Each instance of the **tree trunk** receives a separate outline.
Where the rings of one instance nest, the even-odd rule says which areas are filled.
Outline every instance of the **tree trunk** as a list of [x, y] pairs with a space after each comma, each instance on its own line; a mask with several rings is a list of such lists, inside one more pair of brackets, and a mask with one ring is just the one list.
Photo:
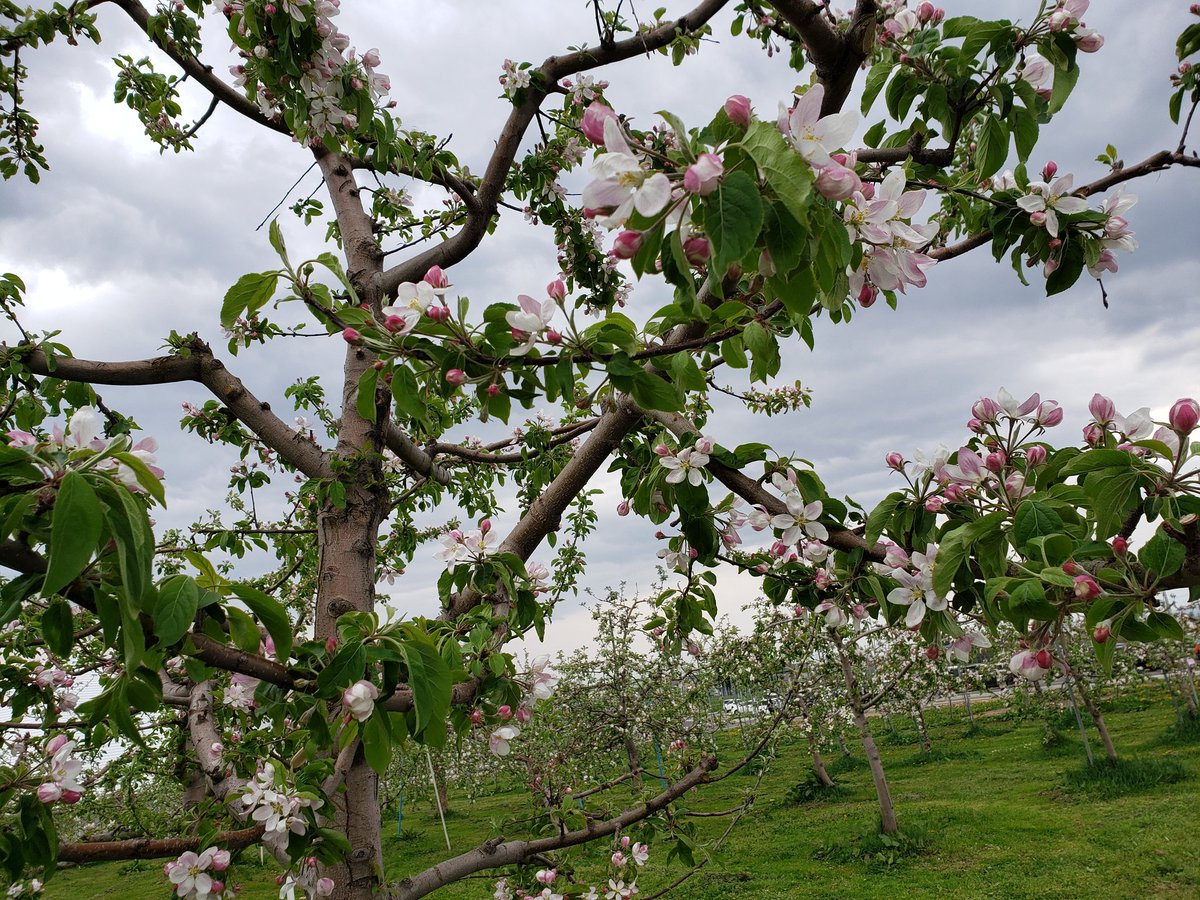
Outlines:
[[[318, 517], [318, 574], [314, 635], [319, 639], [336, 638], [338, 617], [347, 612], [373, 612], [378, 529], [390, 506], [384, 484], [378, 427], [358, 413], [357, 398], [360, 379], [374, 364], [374, 354], [359, 346], [347, 348], [343, 371], [341, 418], [335, 451], [338, 458], [337, 477], [345, 496], [342, 506], [327, 499]], [[367, 765], [361, 745], [355, 754], [342, 790], [332, 800], [332, 824], [349, 839], [350, 849], [343, 862], [325, 872], [336, 883], [332, 900], [366, 900], [376, 895], [383, 875], [381, 842], [382, 822], [379, 801], [379, 776]], [[361, 302], [377, 313], [383, 300], [376, 276], [382, 271], [383, 255], [374, 234], [372, 221], [365, 211], [351, 165], [343, 158], [318, 147], [313, 153], [322, 172], [341, 233], [347, 271]], [[390, 417], [389, 396], [381, 391], [375, 419], [382, 423]]]
[[839, 637], [837, 645], [844, 679], [853, 711], [853, 718], [860, 735], [870, 768], [880, 810], [882, 833], [889, 835], [896, 835], [898, 826], [883, 765], [863, 708], [850, 660], [841, 645]]
[[843, 758], [850, 758], [851, 754], [848, 747], [845, 742], [844, 737], [839, 733], [836, 738], [839, 746], [840, 753]]
[[810, 752], [812, 757], [814, 769], [819, 780], [824, 786], [832, 788], [835, 784], [827, 772], [821, 753], [815, 742], [810, 739]]
[[915, 719], [918, 726], [922, 743], [922, 752], [928, 754], [932, 752], [931, 742], [921, 707], [917, 706], [915, 712]]
[[623, 737], [631, 778], [631, 784], [634, 790], [640, 792], [644, 786], [641, 774], [640, 756], [637, 745], [630, 733], [626, 731]]
[[1098, 732], [1105, 750], [1106, 757], [1111, 762], [1116, 762], [1118, 758], [1102, 713], [1090, 694], [1085, 689], [1081, 679], [1075, 678], [1075, 683], [1081, 698]]

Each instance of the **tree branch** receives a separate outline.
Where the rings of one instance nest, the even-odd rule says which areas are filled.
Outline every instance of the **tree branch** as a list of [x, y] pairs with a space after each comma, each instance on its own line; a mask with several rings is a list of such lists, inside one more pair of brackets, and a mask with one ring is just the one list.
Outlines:
[[398, 900], [414, 900], [476, 872], [520, 863], [538, 855], [577, 845], [615, 833], [663, 809], [692, 789], [709, 780], [709, 773], [717, 767], [716, 757], [705, 755], [696, 766], [679, 781], [644, 804], [625, 811], [620, 815], [598, 823], [589, 823], [588, 827], [534, 840], [502, 842], [490, 841], [466, 853], [445, 861], [393, 886], [393, 896]]
[[260, 824], [244, 829], [220, 833], [207, 840], [197, 836], [162, 839], [151, 839], [141, 838], [128, 840], [74, 843], [59, 843], [58, 862], [86, 863], [134, 859], [147, 859], [176, 857], [187, 851], [197, 851], [210, 846], [221, 846], [230, 850], [237, 850], [258, 844], [264, 832], [264, 826]]
[[[196, 340], [190, 346], [188, 355], [177, 354], [135, 361], [116, 362], [96, 361], [57, 356], [51, 361], [41, 350], [15, 349], [34, 374], [90, 384], [121, 385], [147, 385], [193, 381], [203, 385], [261, 440], [279, 454], [280, 458], [310, 478], [328, 477], [331, 473], [326, 454], [318, 445], [291, 428], [272, 412], [269, 405], [256, 397], [214, 356], [206, 343]], [[0, 353], [13, 352], [5, 345], [0, 345]]]

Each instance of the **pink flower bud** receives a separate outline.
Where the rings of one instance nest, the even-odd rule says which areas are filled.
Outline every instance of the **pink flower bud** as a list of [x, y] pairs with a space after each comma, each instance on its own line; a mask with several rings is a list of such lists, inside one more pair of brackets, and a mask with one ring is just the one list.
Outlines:
[[361, 343], [361, 336], [360, 332], [352, 327], [348, 327], [343, 330], [342, 335], [344, 339], [348, 344], [357, 345]]
[[1110, 399], [1096, 392], [1089, 403], [1089, 411], [1096, 422], [1103, 425], [1112, 422], [1116, 414], [1115, 403]]
[[532, 712], [530, 708], [526, 706], [519, 706], [515, 713], [515, 717], [520, 724], [528, 724], [532, 718]]
[[1127, 553], [1129, 547], [1129, 543], [1127, 539], [1119, 535], [1114, 537], [1110, 543], [1110, 545], [1115, 555], [1122, 556]]
[[614, 110], [597, 99], [587, 107], [582, 117], [581, 128], [585, 137], [593, 144], [599, 146], [604, 145], [604, 124], [607, 119], [617, 120], [617, 116]]
[[875, 193], [875, 185], [869, 181], [863, 184], [861, 192], [866, 200], [873, 200]]
[[843, 165], [835, 163], [821, 169], [816, 180], [816, 185], [819, 193], [827, 199], [837, 201], [847, 200], [856, 192], [862, 189], [862, 181], [854, 170]]
[[982, 398], [972, 406], [973, 416], [982, 422], [988, 424], [995, 424], [1001, 411], [999, 404], [994, 400], [990, 398]]
[[562, 341], [562, 334], [553, 328], [548, 328], [545, 333], [546, 341], [552, 345], [559, 345]]
[[500, 720], [505, 721], [512, 717], [512, 708], [506, 704], [500, 706], [497, 711], [497, 715]]
[[627, 500], [622, 500], [617, 506], [617, 514], [623, 517], [628, 515], [630, 511], [630, 506]]
[[655, 539], [662, 540], [666, 538], [666, 534], [663, 531], [659, 530], [655, 532]]
[[613, 866], [619, 868], [625, 866], [625, 855], [620, 851], [615, 851], [611, 857], [611, 862]]
[[986, 431], [986, 427], [980, 419], [973, 417], [967, 421], [967, 427], [973, 432], [977, 434], [982, 434]]
[[332, 634], [325, 640], [325, 649], [327, 654], [331, 654], [334, 653], [338, 645], [338, 638], [336, 634]]
[[925, 657], [930, 661], [934, 661], [938, 659], [940, 655], [940, 648], [934, 644], [925, 648], [924, 653]]
[[264, 6], [264, 12], [267, 16], [271, 16], [275, 15], [277, 11], [277, 7], [272, 3], [269, 3]]
[[630, 259], [637, 254], [642, 242], [642, 236], [640, 232], [627, 230], [620, 233], [615, 240], [612, 253], [617, 259]]
[[686, 191], [702, 196], [707, 196], [717, 189], [721, 178], [724, 173], [723, 161], [720, 156], [710, 152], [699, 154], [696, 162], [690, 165], [685, 172], [683, 184]]
[[1040, 227], [1045, 225], [1047, 221], [1047, 217], [1044, 211], [1035, 211], [1030, 214], [1030, 222], [1034, 225]]
[[[384, 326], [390, 333], [397, 333], [403, 331], [407, 326], [406, 320], [402, 317], [395, 315], [389, 315], [384, 322]], [[356, 342], [347, 337], [348, 342], [354, 343]], [[347, 332], [354, 330], [352, 329], [346, 329]]]
[[1101, 625], [1096, 627], [1093, 633], [1093, 638], [1096, 643], [1102, 644], [1108, 641], [1111, 635], [1111, 628], [1106, 625]]
[[1050, 652], [1043, 648], [1034, 655], [1037, 664], [1040, 668], [1047, 669], [1051, 668], [1053, 664], [1053, 658]]
[[861, 603], [856, 603], [851, 607], [851, 612], [855, 619], [859, 619], [860, 620], [866, 617], [867, 613], [866, 607]]
[[700, 645], [696, 641], [688, 639], [686, 647], [688, 654], [698, 659], [701, 656], [702, 652]]
[[1082, 52], [1089, 53], [1094, 53], [1103, 47], [1105, 40], [1101, 34], [1094, 32], [1087, 34], [1077, 34], [1075, 40], [1077, 48]]
[[1053, 179], [1058, 170], [1057, 164], [1053, 161], [1048, 161], [1043, 168], [1041, 175], [1043, 181], [1049, 181]]
[[953, 482], [946, 485], [942, 492], [943, 498], [948, 502], [961, 502], [966, 499], [967, 495], [962, 486]]
[[484, 723], [484, 716], [483, 711], [477, 708], [472, 710], [470, 717], [471, 726], [478, 727]]
[[68, 805], [73, 805], [79, 802], [82, 796], [81, 792], [72, 790], [63, 790], [61, 796], [61, 802]]
[[1200, 421], [1200, 403], [1191, 398], [1184, 398], [1177, 401], [1171, 408], [1169, 415], [1169, 424], [1174, 431], [1182, 436], [1190, 434]]
[[460, 386], [467, 381], [467, 376], [463, 370], [456, 368], [452, 368], [446, 372], [445, 377], [446, 382], [456, 387]]
[[931, 513], [936, 513], [941, 512], [945, 504], [945, 502], [943, 498], [939, 496], [932, 496], [925, 501], [924, 508]]
[[48, 742], [46, 749], [47, 756], [54, 756], [69, 740], [66, 735], [57, 735]]
[[688, 548], [688, 554], [689, 558], [694, 560], [694, 559], [698, 558], [698, 551], [694, 548]]
[[918, 19], [922, 24], [928, 24], [933, 20], [937, 12], [937, 8], [928, 0], [923, 0], [917, 7], [916, 11]]
[[497, 384], [494, 383], [487, 386], [486, 392], [489, 397], [495, 397], [501, 394], [501, 387]]
[[864, 283], [856, 299], [859, 304], [862, 308], [869, 308], [876, 302], [879, 292], [875, 286], [869, 283]]
[[657, 456], [665, 458], [672, 455], [671, 449], [667, 445], [660, 443], [654, 447], [654, 452]]
[[230, 851], [221, 849], [213, 851], [212, 858], [212, 868], [218, 872], [223, 872], [228, 868], [231, 858]]
[[892, 469], [899, 471], [904, 468], [904, 457], [899, 451], [892, 451], [887, 454], [885, 458], [887, 466]]
[[1083, 428], [1083, 436], [1086, 443], [1092, 447], [1098, 447], [1103, 446], [1105, 439], [1105, 430], [1099, 425], [1094, 423], [1090, 423]]
[[1078, 563], [1074, 561], [1068, 561], [1060, 567], [1065, 574], [1073, 576], [1085, 573], [1084, 571]]
[[491, 530], [492, 524], [489, 518], [485, 518], [479, 521], [479, 526], [480, 530], [483, 534], [487, 534]]
[[438, 289], [444, 289], [450, 287], [450, 282], [440, 266], [434, 265], [427, 271], [423, 277], [423, 281], [432, 287]]
[[988, 454], [985, 460], [985, 464], [986, 468], [993, 472], [999, 472], [1004, 468], [1007, 462], [1007, 458], [1004, 452], [999, 449]]
[[212, 894], [217, 895], [224, 891], [225, 885], [223, 881], [214, 879], [212, 882], [210, 890]]
[[1081, 574], [1074, 577], [1074, 593], [1077, 598], [1088, 602], [1101, 594], [1101, 588], [1097, 581], [1089, 574]]
[[56, 802], [62, 798], [63, 794], [62, 788], [56, 782], [46, 782], [38, 787], [36, 792], [38, 800], [45, 804], [50, 804]]
[[781, 540], [776, 540], [772, 545], [770, 551], [773, 556], [780, 557], [784, 556], [788, 552], [789, 546]]
[[1028, 466], [1033, 467], [1039, 466], [1045, 462], [1047, 454], [1046, 448], [1040, 445], [1035, 445], [1026, 449], [1026, 459]]
[[742, 95], [733, 95], [726, 100], [723, 108], [730, 120], [743, 127], [748, 127], [751, 120], [751, 108], [749, 99]]
[[560, 278], [553, 281], [547, 285], [547, 293], [549, 298], [557, 302], [564, 301], [566, 294], [566, 289], [565, 282]]
[[701, 266], [707, 263], [711, 256], [711, 244], [707, 237], [699, 235], [688, 238], [683, 244], [684, 256], [692, 266]]

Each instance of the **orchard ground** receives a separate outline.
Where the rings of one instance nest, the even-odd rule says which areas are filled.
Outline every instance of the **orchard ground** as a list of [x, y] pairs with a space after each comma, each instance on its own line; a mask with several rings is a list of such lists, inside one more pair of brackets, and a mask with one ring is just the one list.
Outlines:
[[[1129, 764], [1187, 771], [1184, 780], [1125, 793], [1081, 788], [1072, 779], [1082, 770], [1083, 750], [1072, 720], [1056, 722], [1064, 740], [1047, 749], [1041, 720], [1010, 721], [1002, 709], [975, 704], [979, 732], [969, 736], [961, 707], [927, 711], [934, 753], [923, 758], [912, 723], [898, 719], [894, 736], [882, 719], [874, 719], [903, 833], [923, 845], [914, 855], [883, 852], [864, 862], [862, 837], [871, 835], [879, 814], [860, 747], [847, 765], [834, 750], [827, 760], [842, 789], [833, 799], [793, 805], [782, 798], [811, 771], [803, 744], [785, 743], [756, 790], [757, 801], [710, 863], [669, 895], [684, 900], [844, 897], [854, 898], [937, 897], [1069, 898], [1175, 898], [1200, 896], [1200, 845], [1195, 838], [1196, 800], [1200, 783], [1200, 742], [1173, 744], [1163, 739], [1176, 714], [1162, 686], [1144, 685], [1110, 698], [1103, 706], [1119, 752]], [[146, 861], [100, 865], [64, 871], [48, 885], [47, 898], [163, 898], [160, 864]], [[433, 865], [448, 855], [431, 799], [411, 797], [405, 808], [403, 837], [395, 836], [395, 809], [383, 844], [389, 879]], [[507, 819], [528, 805], [518, 793], [499, 793], [471, 804], [451, 787], [448, 829], [455, 852], [463, 852], [502, 832], [515, 837], [520, 830]], [[755, 775], [738, 773], [689, 800], [692, 809], [714, 811], [737, 806], [756, 783]], [[246, 899], [278, 897], [271, 865], [259, 867], [255, 851], [249, 851], [231, 870]], [[639, 880], [640, 897], [650, 897], [686, 871], [677, 861], [664, 865], [665, 846], [651, 845], [651, 864]], [[491, 897], [492, 877], [452, 884], [435, 896], [449, 898]], [[727, 818], [695, 818], [696, 835], [709, 846], [727, 828]], [[724, 759], [740, 758], [740, 734], [727, 734]]]

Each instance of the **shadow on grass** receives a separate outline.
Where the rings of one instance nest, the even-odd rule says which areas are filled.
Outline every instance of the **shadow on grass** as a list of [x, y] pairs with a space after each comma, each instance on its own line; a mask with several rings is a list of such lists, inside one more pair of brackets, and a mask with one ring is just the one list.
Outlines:
[[1153, 742], [1160, 745], [1186, 745], [1200, 742], [1200, 717], [1194, 717], [1184, 713], [1177, 716], [1176, 721], [1167, 727], [1163, 733]]
[[851, 772], [863, 769], [868, 767], [867, 761], [861, 757], [850, 755], [842, 755], [835, 760], [826, 764], [826, 769], [829, 774], [833, 775]]
[[825, 785], [814, 773], [810, 772], [805, 779], [795, 784], [789, 788], [782, 801], [783, 805], [804, 805], [821, 802], [835, 802], [841, 798], [845, 791], [840, 785]]
[[945, 761], [969, 758], [976, 756], [975, 752], [962, 750], [948, 751], [936, 747], [927, 752], [923, 750], [892, 764], [902, 766], [920, 766]]
[[1190, 777], [1190, 771], [1181, 763], [1173, 758], [1146, 758], [1120, 759], [1116, 761], [1100, 760], [1093, 765], [1068, 771], [1065, 777], [1065, 786], [1069, 792], [1085, 794], [1092, 798], [1107, 799], [1154, 789], [1158, 787], [1177, 783]]
[[861, 862], [874, 867], [888, 868], [906, 863], [925, 852], [930, 843], [926, 830], [919, 826], [907, 826], [891, 836], [883, 833], [877, 823], [874, 828], [846, 839], [828, 841], [813, 851], [813, 859], [844, 863]]

